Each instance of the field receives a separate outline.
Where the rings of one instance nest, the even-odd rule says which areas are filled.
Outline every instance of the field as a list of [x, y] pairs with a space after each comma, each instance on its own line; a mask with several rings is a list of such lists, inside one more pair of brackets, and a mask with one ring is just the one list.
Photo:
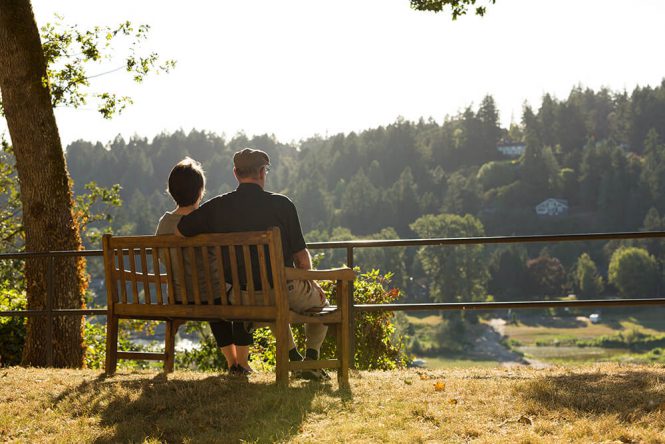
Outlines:
[[265, 373], [252, 375], [249, 382], [209, 373], [177, 372], [167, 377], [153, 372], [126, 372], [106, 379], [98, 371], [12, 368], [0, 370], [0, 442], [185, 442], [401, 442], [466, 442], [517, 443], [588, 442], [665, 443], [665, 368], [657, 366], [602, 364], [571, 368], [555, 367], [540, 370], [524, 367], [497, 369], [472, 368], [440, 371], [353, 372], [350, 390], [339, 390], [336, 384], [320, 385], [294, 381], [289, 389], [279, 389], [272, 383], [274, 375]]
[[[589, 320], [588, 313], [578, 314], [551, 315], [547, 313], [524, 311], [512, 322], [490, 316], [481, 319], [480, 326], [474, 328], [476, 337], [464, 352], [421, 355], [416, 357], [424, 359], [427, 368], [490, 367], [520, 363], [522, 355], [529, 361], [537, 365], [593, 363], [603, 361], [630, 362], [665, 362], [661, 357], [637, 352], [628, 348], [579, 347], [574, 342], [581, 340], [592, 340], [604, 337], [611, 337], [621, 334], [627, 336], [639, 334], [655, 337], [665, 334], [665, 309], [658, 307], [646, 309], [604, 309], [599, 323], [593, 323]], [[406, 319], [410, 325], [412, 335], [418, 338], [421, 344], [426, 347], [436, 345], [436, 330], [441, 321], [441, 316], [433, 312], [414, 315], [406, 315]], [[501, 335], [517, 354], [503, 354], [488, 346], [501, 340]], [[491, 327], [500, 334], [494, 337], [482, 327]]]

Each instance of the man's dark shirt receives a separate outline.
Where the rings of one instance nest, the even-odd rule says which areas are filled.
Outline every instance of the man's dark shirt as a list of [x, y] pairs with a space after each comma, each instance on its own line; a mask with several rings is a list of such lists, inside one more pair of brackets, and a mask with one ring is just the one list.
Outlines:
[[[206, 202], [198, 209], [183, 217], [178, 224], [178, 230], [185, 236], [193, 236], [197, 234], [213, 233], [257, 231], [265, 230], [275, 226], [280, 228], [285, 266], [294, 266], [293, 254], [306, 248], [306, 245], [295, 206], [287, 196], [265, 191], [257, 184], [249, 183], [241, 183], [235, 191], [214, 198]], [[244, 274], [241, 270], [240, 277], [244, 284]], [[254, 276], [258, 276], [256, 265], [252, 264], [255, 269]]]

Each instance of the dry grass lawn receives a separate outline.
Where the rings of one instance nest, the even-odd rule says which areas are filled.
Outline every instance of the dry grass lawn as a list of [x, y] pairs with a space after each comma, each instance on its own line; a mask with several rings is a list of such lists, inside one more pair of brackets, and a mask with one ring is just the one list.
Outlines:
[[390, 442], [411, 443], [426, 442], [551, 443], [572, 442], [665, 443], [665, 367], [600, 364], [595, 365], [537, 370], [526, 368], [429, 371], [359, 372], [352, 375], [350, 391], [340, 391], [335, 383], [323, 386], [294, 380], [289, 389], [274, 387], [272, 373], [253, 375], [248, 382], [208, 373], [178, 372], [167, 377], [151, 372], [125, 372], [106, 379], [97, 371], [10, 368], [0, 370], [0, 442], [192, 442]]

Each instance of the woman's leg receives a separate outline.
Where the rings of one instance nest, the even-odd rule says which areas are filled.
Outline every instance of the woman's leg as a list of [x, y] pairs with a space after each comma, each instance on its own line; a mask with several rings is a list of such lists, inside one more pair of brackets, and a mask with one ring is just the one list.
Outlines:
[[248, 360], [249, 358], [249, 347], [253, 342], [253, 335], [248, 331], [243, 322], [233, 322], [233, 342], [235, 343], [237, 364], [247, 370], [251, 370]]
[[230, 369], [235, 365], [237, 365], [237, 354], [233, 339], [233, 326], [232, 322], [220, 320], [221, 321], [211, 321], [209, 322], [213, 336], [214, 336], [218, 347], [226, 359], [228, 368]]
[[237, 353], [237, 349], [235, 345], [231, 344], [220, 348], [220, 350], [226, 359], [228, 368], [231, 369], [231, 367], [240, 363]]

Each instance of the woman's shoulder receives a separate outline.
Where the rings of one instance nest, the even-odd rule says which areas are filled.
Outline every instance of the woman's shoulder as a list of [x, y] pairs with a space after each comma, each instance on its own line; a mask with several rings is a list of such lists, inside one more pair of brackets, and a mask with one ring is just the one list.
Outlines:
[[155, 235], [163, 235], [174, 234], [176, 230], [178, 223], [182, 217], [182, 214], [177, 214], [170, 212], [165, 212], [160, 219], [156, 231]]

